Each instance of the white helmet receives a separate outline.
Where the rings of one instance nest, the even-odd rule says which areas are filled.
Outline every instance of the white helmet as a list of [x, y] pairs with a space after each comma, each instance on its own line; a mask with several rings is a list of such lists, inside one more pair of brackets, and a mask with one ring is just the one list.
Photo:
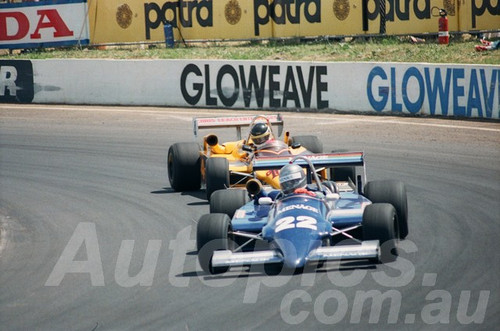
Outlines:
[[307, 179], [303, 169], [299, 165], [295, 164], [287, 164], [281, 168], [280, 173], [280, 184], [282, 191], [286, 194], [292, 193], [294, 191], [299, 188], [304, 188], [307, 183]]

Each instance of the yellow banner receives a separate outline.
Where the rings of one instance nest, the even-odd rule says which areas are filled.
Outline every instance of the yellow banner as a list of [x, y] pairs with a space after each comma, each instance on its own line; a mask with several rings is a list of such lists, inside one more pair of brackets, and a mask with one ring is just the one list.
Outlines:
[[500, 0], [387, 0], [383, 2], [376, 0], [188, 0], [155, 0], [151, 1], [113, 0], [89, 0], [89, 14], [91, 42], [95, 44], [106, 43], [164, 41], [164, 24], [168, 22], [174, 27], [174, 39], [179, 40], [229, 40], [329, 36], [359, 35], [385, 33], [391, 35], [434, 33], [438, 31], [439, 8], [444, 8], [448, 14], [450, 31], [491, 30], [500, 29]]
[[459, 10], [462, 31], [485, 30], [500, 30], [500, 0], [456, 0], [460, 2]]

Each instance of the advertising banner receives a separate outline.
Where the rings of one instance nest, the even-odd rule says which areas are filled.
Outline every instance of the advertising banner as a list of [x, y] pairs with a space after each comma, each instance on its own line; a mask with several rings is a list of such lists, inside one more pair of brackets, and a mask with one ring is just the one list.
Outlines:
[[190, 63], [184, 66], [180, 78], [180, 92], [185, 102], [191, 106], [255, 109], [281, 109], [298, 110], [302, 109], [377, 112], [485, 118], [499, 119], [500, 68], [496, 66], [446, 65], [387, 63], [327, 63], [277, 62], [273, 63], [255, 62], [223, 62], [211, 61], [207, 62]]
[[57, 1], [28, 2], [0, 4], [0, 48], [17, 49], [26, 48], [45, 47], [66, 46], [79, 44], [84, 45], [89, 44], [89, 30], [87, 6], [86, 0], [63, 0]]
[[0, 60], [0, 103], [31, 103], [34, 97], [34, 82], [33, 67], [31, 61], [27, 60]]
[[335, 36], [378, 34], [383, 33], [391, 35], [438, 33], [439, 8], [445, 9], [448, 14], [450, 31], [464, 31], [484, 29], [499, 30], [500, 1], [494, 0], [404, 0], [220, 0], [159, 0], [143, 1], [121, 0], [95, 0], [90, 2], [89, 14], [91, 29], [91, 40], [93, 44], [128, 42], [159, 42], [165, 39], [163, 29], [164, 24], [169, 23], [174, 27], [174, 36], [176, 40], [237, 40], [300, 37]]
[[17, 61], [0, 62], [0, 89], [3, 102], [19, 101], [41, 103], [131, 105], [214, 108], [260, 110], [325, 111], [358, 112], [463, 117], [467, 118], [500, 119], [500, 67], [489, 65], [472, 65], [448, 64], [324, 62], [195, 60], [83, 60], [31, 60], [33, 68]]
[[500, 30], [500, 0], [470, 0], [466, 1], [462, 0], [457, 0], [460, 4], [460, 19], [462, 31], [487, 30]]

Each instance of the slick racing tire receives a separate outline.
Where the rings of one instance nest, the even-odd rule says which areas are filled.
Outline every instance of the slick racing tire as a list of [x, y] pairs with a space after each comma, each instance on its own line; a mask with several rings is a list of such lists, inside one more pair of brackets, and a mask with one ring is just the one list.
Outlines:
[[363, 215], [362, 226], [363, 240], [379, 240], [381, 252], [379, 261], [375, 259], [372, 261], [385, 263], [394, 261], [397, 257], [397, 243], [398, 239], [397, 235], [398, 225], [395, 208], [391, 204], [385, 203], [377, 203], [366, 206]]
[[403, 182], [395, 180], [383, 180], [379, 181], [374, 181], [367, 183], [364, 189], [364, 196], [374, 203], [389, 203], [393, 205], [397, 213], [399, 225], [399, 238], [404, 240], [407, 236], [409, 231], [408, 226], [408, 207], [406, 189]]
[[213, 157], [207, 159], [206, 164], [205, 172], [206, 180], [206, 192], [207, 200], [210, 200], [212, 193], [218, 190], [229, 188], [230, 183], [229, 168], [229, 161], [225, 158]]
[[212, 267], [212, 259], [213, 255], [216, 250], [227, 250], [231, 248], [230, 240], [227, 233], [231, 230], [230, 225], [230, 220], [227, 214], [207, 214], [202, 216], [199, 220], [197, 227], [197, 238], [198, 260], [200, 265], [205, 272], [212, 274], [217, 274], [226, 272], [230, 267], [220, 267], [216, 268]]
[[322, 143], [317, 136], [309, 135], [305, 135], [301, 136], [295, 136], [290, 139], [290, 145], [297, 144], [297, 143], [312, 153], [323, 153], [323, 145]]
[[172, 188], [176, 191], [190, 191], [199, 190], [201, 186], [201, 173], [200, 169], [201, 165], [200, 149], [198, 143], [185, 142], [183, 143], [176, 143], [171, 146], [168, 151], [167, 162], [167, 169], [169, 181]]
[[224, 189], [213, 192], [210, 198], [210, 214], [218, 213], [227, 214], [231, 220], [237, 210], [248, 202], [250, 201], [247, 191], [243, 189]]

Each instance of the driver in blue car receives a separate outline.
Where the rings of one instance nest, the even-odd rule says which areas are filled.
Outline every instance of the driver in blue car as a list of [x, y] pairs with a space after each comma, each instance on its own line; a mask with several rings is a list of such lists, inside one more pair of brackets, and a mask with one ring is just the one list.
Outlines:
[[307, 180], [306, 175], [303, 168], [296, 164], [287, 164], [281, 168], [280, 173], [280, 185], [282, 190], [285, 195], [292, 194], [307, 194], [311, 196], [316, 196], [315, 192], [313, 192], [307, 189]]
[[313, 197], [318, 197], [322, 195], [326, 196], [332, 193], [337, 193], [337, 191], [335, 183], [330, 181], [324, 182], [322, 184], [323, 192], [320, 192], [316, 186], [317, 185], [313, 185], [309, 188], [307, 184], [307, 178], [304, 169], [300, 166], [296, 164], [287, 164], [281, 168], [280, 173], [280, 186], [282, 191], [284, 195], [295, 194], [306, 194]]

